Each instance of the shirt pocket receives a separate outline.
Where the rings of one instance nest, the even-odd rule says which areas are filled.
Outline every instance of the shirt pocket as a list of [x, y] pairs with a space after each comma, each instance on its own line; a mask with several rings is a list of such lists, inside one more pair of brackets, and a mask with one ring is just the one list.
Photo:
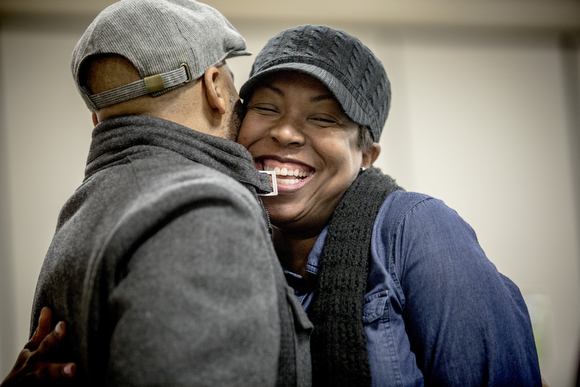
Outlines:
[[388, 313], [386, 313], [386, 306], [388, 298], [388, 290], [383, 290], [372, 294], [365, 297], [363, 301], [362, 316], [363, 324], [367, 325], [372, 323], [382, 318], [384, 319], [388, 318]]

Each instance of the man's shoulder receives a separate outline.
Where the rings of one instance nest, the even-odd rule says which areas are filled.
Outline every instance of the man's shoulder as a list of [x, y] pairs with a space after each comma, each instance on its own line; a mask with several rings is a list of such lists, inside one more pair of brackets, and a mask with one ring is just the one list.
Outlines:
[[85, 228], [103, 229], [105, 233], [122, 220], [126, 221], [145, 214], [149, 217], [160, 217], [165, 218], [173, 214], [180, 214], [174, 210], [193, 206], [197, 203], [213, 201], [225, 205], [233, 205], [248, 217], [261, 215], [261, 209], [255, 197], [241, 184], [232, 178], [216, 170], [171, 152], [147, 150], [143, 152], [134, 153], [98, 171], [87, 178], [66, 203], [60, 213], [57, 231], [68, 224], [67, 231], [76, 233]]

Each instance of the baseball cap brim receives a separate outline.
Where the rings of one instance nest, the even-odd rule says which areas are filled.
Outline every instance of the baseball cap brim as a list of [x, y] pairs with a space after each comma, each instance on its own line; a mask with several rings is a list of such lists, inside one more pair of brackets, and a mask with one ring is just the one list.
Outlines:
[[268, 68], [255, 74], [249, 79], [244, 84], [240, 90], [240, 97], [247, 103], [254, 90], [265, 77], [272, 74], [285, 71], [293, 71], [309, 75], [321, 82], [334, 96], [346, 115], [354, 122], [360, 125], [367, 126], [371, 125], [371, 120], [358, 103], [355, 97], [333, 74], [315, 65], [302, 63], [282, 63]]

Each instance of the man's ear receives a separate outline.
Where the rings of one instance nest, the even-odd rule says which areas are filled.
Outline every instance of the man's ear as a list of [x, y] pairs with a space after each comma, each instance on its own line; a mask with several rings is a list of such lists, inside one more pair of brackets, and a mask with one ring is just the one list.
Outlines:
[[99, 122], [96, 112], [92, 112], [92, 120], [95, 127]]
[[208, 103], [211, 108], [217, 110], [221, 115], [225, 114], [227, 106], [226, 100], [226, 96], [222, 91], [223, 84], [220, 84], [220, 75], [219, 70], [213, 66], [208, 68], [205, 72], [203, 77], [203, 81], [205, 86], [205, 91]]
[[371, 147], [370, 147], [365, 151], [363, 153], [363, 160], [362, 167], [368, 168], [371, 167], [378, 157], [380, 155], [381, 149], [380, 145], [377, 143], [373, 143]]

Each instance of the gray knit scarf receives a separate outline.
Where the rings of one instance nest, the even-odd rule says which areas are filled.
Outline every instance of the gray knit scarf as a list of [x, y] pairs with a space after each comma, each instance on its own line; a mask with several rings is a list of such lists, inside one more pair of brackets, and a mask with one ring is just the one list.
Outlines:
[[371, 236], [375, 219], [384, 201], [389, 194], [397, 190], [402, 190], [391, 177], [384, 175], [378, 168], [370, 168], [360, 173], [337, 206], [330, 221], [319, 270], [319, 276], [313, 301], [309, 314], [315, 327], [311, 337], [311, 352], [313, 364], [313, 386], [371, 386], [371, 375], [362, 320], [362, 307], [369, 271]]

